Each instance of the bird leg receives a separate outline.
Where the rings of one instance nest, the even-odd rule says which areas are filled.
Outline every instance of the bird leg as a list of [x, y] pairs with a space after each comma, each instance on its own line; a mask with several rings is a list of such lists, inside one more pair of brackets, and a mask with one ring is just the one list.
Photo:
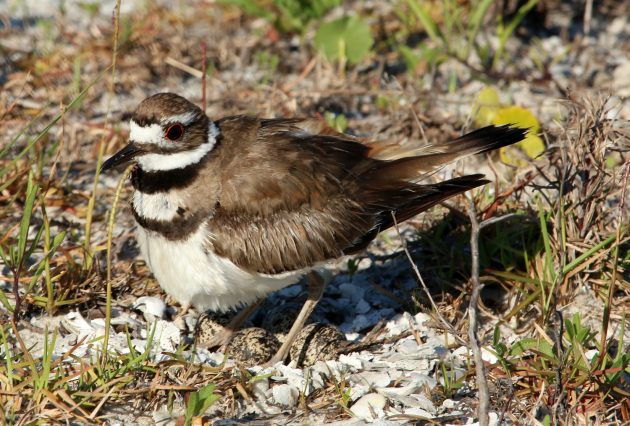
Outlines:
[[203, 342], [203, 346], [207, 348], [222, 347], [228, 344], [235, 331], [238, 331], [250, 315], [251, 315], [264, 299], [260, 299], [244, 308], [225, 325], [222, 330], [213, 336], [210, 340]]
[[279, 350], [266, 365], [271, 366], [279, 362], [283, 362], [287, 355], [293, 342], [303, 327], [306, 321], [313, 311], [323, 295], [326, 283], [322, 277], [316, 271], [312, 271], [307, 275], [308, 297]]

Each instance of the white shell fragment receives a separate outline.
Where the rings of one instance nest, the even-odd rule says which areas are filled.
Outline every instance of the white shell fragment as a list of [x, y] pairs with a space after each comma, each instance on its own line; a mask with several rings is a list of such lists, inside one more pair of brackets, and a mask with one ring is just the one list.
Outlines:
[[149, 296], [142, 296], [137, 299], [133, 305], [133, 308], [138, 310], [143, 313], [144, 317], [148, 322], [152, 322], [158, 319], [163, 319], [166, 317], [167, 307], [165, 303], [161, 298]]
[[291, 408], [296, 405], [299, 397], [299, 392], [297, 388], [291, 385], [287, 384], [280, 384], [272, 388], [272, 394], [274, 402], [279, 405], [283, 406], [287, 408]]
[[373, 420], [385, 416], [384, 409], [387, 402], [385, 397], [377, 393], [370, 393], [361, 397], [350, 409], [352, 413], [360, 419], [369, 420]]

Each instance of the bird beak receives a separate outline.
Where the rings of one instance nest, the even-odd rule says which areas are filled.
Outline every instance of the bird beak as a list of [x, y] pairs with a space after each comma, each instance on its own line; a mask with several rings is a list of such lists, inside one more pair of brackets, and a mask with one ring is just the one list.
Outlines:
[[125, 164], [133, 160], [139, 153], [144, 151], [132, 142], [130, 142], [123, 148], [116, 153], [104, 162], [101, 167], [101, 172], [111, 169], [120, 165]]

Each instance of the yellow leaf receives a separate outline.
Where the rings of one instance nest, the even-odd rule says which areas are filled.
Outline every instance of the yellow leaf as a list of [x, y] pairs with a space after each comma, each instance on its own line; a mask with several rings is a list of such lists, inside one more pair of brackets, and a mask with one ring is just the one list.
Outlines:
[[524, 128], [529, 128], [531, 133], [537, 133], [540, 128], [540, 125], [537, 119], [532, 112], [525, 108], [517, 106], [510, 106], [499, 109], [492, 121], [492, 123], [496, 125], [509, 124]]
[[474, 121], [478, 127], [489, 125], [492, 122], [500, 108], [499, 97], [498, 93], [493, 87], [484, 87], [478, 94], [473, 106]]
[[[494, 125], [512, 124], [513, 126], [530, 129], [525, 139], [516, 145], [519, 148], [531, 159], [535, 158], [544, 152], [545, 146], [541, 138], [536, 134], [540, 128], [540, 123], [530, 110], [517, 106], [501, 108], [496, 114], [492, 122]], [[516, 166], [523, 166], [528, 162], [514, 158], [519, 156], [509, 154], [509, 147], [501, 148], [500, 155], [503, 162]]]

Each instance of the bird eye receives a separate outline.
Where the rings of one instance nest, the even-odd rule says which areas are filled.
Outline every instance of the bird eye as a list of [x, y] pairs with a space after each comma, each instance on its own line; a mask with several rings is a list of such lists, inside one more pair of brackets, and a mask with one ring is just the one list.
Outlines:
[[175, 123], [168, 128], [165, 133], [165, 137], [170, 140], [172, 141], [176, 141], [180, 139], [183, 135], [184, 133], [184, 128], [182, 124], [180, 123]]

